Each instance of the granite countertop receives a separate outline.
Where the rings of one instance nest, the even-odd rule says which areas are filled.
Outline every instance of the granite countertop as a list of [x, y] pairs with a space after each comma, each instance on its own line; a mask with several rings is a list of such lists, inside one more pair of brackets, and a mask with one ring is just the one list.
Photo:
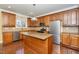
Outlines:
[[25, 31], [32, 30], [36, 30], [37, 31], [41, 29], [43, 27], [28, 27], [26, 28], [4, 28], [2, 29], [4, 33], [5, 32], [13, 32], [18, 31], [22, 31], [27, 30]]
[[34, 37], [39, 39], [44, 40], [51, 36], [52, 36], [52, 34], [44, 33], [32, 32], [21, 32], [21, 34], [28, 36]]

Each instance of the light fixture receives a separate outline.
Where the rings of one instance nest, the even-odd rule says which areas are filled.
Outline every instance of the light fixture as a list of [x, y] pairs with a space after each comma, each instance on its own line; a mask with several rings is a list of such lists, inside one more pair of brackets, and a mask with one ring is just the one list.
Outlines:
[[32, 20], [35, 21], [38, 19], [36, 17], [32, 17]]
[[33, 6], [36, 6], [36, 4], [33, 4]]

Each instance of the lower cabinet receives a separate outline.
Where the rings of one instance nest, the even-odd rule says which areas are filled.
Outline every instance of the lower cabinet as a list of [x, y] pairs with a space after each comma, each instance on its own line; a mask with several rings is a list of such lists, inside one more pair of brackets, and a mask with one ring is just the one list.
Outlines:
[[70, 38], [71, 40], [71, 46], [74, 47], [75, 47], [79, 48], [79, 36], [74, 34], [71, 34]]
[[3, 32], [3, 44], [7, 44], [12, 42], [13, 37], [13, 33], [11, 32]]
[[23, 37], [21, 33], [20, 35], [20, 39], [23, 39]]
[[62, 34], [62, 43], [66, 45], [70, 45], [70, 43], [69, 34], [65, 33], [67, 34]]
[[61, 37], [61, 42], [64, 46], [74, 49], [78, 49], [79, 47], [79, 35], [77, 34], [65, 33], [63, 33]]

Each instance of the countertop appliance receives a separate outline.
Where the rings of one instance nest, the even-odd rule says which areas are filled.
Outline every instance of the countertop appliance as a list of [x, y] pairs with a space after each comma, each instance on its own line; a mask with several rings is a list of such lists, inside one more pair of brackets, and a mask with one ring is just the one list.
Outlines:
[[60, 21], [56, 20], [58, 21], [52, 21], [49, 26], [49, 33], [53, 34], [54, 38], [54, 43], [59, 44], [60, 44], [60, 36], [61, 28]]

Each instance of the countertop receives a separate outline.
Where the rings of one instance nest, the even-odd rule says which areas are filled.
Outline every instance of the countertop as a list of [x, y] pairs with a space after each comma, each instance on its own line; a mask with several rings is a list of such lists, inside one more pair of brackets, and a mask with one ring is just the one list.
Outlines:
[[61, 33], [65, 33], [72, 34], [79, 35], [79, 33], [67, 32], [63, 32]]
[[42, 40], [48, 39], [47, 38], [52, 36], [52, 34], [44, 33], [32, 32], [21, 32], [21, 34], [28, 36], [34, 37]]
[[4, 33], [5, 32], [11, 32], [20, 31], [24, 31], [27, 30], [25, 31], [32, 30], [36, 30], [37, 31], [41, 29], [43, 27], [28, 27], [26, 28], [4, 28], [2, 29]]

